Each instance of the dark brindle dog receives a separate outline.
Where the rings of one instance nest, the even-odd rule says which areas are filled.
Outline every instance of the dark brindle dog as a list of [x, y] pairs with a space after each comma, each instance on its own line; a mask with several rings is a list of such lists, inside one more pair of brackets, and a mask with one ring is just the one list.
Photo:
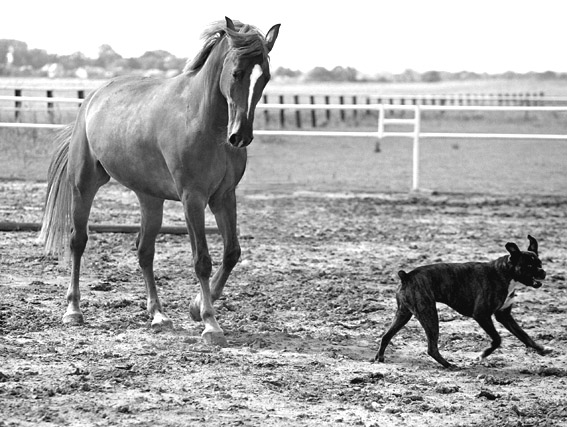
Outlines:
[[480, 360], [484, 359], [500, 346], [501, 338], [493, 324], [492, 315], [527, 346], [534, 348], [541, 356], [552, 351], [533, 341], [512, 317], [511, 311], [516, 289], [519, 283], [538, 289], [546, 275], [538, 255], [538, 244], [535, 238], [528, 236], [530, 244], [527, 251], [521, 251], [515, 243], [508, 243], [504, 245], [510, 254], [489, 262], [441, 263], [419, 267], [408, 273], [401, 270], [398, 274], [402, 282], [397, 293], [397, 310], [396, 315], [389, 329], [382, 338], [380, 348], [374, 360], [384, 362], [384, 352], [392, 337], [415, 315], [425, 330], [428, 341], [428, 354], [445, 367], [452, 367], [450, 363], [441, 356], [438, 349], [439, 323], [436, 302], [444, 303], [466, 317], [473, 317], [492, 339], [492, 344], [481, 353]]

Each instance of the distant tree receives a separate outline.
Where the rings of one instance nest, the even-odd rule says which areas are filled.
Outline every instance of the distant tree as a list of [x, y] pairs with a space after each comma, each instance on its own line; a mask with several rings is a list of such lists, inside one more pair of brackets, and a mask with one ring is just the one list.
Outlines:
[[307, 73], [306, 78], [307, 81], [320, 81], [324, 82], [331, 81], [333, 80], [333, 76], [331, 72], [325, 68], [323, 67], [316, 67]]
[[482, 78], [483, 77], [479, 74], [474, 72], [462, 71], [457, 73], [456, 73], [453, 78], [457, 80], [465, 81], [468, 80], [478, 80]]
[[27, 65], [25, 61], [28, 48], [26, 43], [16, 40], [6, 39], [2, 39], [0, 42], [0, 65], [7, 65], [8, 59], [9, 54], [10, 54], [13, 66], [18, 67], [18, 66]]
[[171, 66], [174, 58], [176, 58], [172, 54], [166, 51], [162, 50], [157, 50], [153, 51], [147, 51], [138, 59], [142, 69], [146, 70], [153, 69], [165, 70], [175, 68], [179, 68], [176, 62], [174, 67]]
[[330, 70], [323, 67], [316, 67], [307, 73], [306, 80], [311, 81], [321, 81], [326, 82], [330, 81], [343, 82], [348, 82], [357, 81], [358, 77], [358, 71], [351, 67], [346, 67], [338, 66]]
[[333, 81], [348, 82], [353, 82], [357, 80], [358, 75], [358, 71], [351, 67], [347, 67], [337, 66], [331, 71], [332, 79]]
[[76, 52], [70, 55], [62, 56], [58, 57], [58, 61], [64, 68], [68, 70], [72, 70], [83, 67], [89, 65], [90, 60], [81, 52]]
[[545, 71], [547, 72], [540, 73], [538, 74], [538, 78], [542, 80], [554, 80], [558, 78], [558, 74], [552, 71]]
[[420, 75], [417, 71], [410, 69], [406, 69], [403, 73], [396, 78], [394, 80], [402, 82], [416, 82], [421, 80], [421, 76]]
[[97, 60], [95, 61], [95, 65], [104, 68], [109, 68], [113, 66], [117, 62], [122, 59], [122, 56], [115, 52], [111, 46], [107, 44], [104, 44], [99, 47]]
[[420, 79], [424, 82], [432, 83], [436, 82], [440, 82], [442, 80], [440, 72], [436, 71], [428, 71], [424, 73], [423, 73]]
[[142, 69], [142, 66], [140, 62], [139, 58], [135, 58], [133, 57], [131, 58], [127, 58], [126, 63], [126, 65], [129, 69], [136, 70]]
[[505, 78], [503, 79], [513, 80], [518, 78], [522, 76], [517, 73], [512, 71], [508, 71], [504, 73], [499, 77]]
[[288, 68], [280, 67], [279, 67], [271, 74], [275, 77], [294, 78], [299, 77], [302, 73], [298, 70], [293, 70]]
[[49, 54], [46, 50], [40, 49], [31, 49], [26, 52], [26, 58], [25, 60], [27, 65], [31, 66], [35, 70], [40, 70], [44, 66], [57, 60], [57, 55]]

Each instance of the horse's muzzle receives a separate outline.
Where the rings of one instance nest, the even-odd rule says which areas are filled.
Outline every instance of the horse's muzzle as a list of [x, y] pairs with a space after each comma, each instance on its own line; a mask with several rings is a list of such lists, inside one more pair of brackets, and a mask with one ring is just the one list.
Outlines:
[[229, 136], [229, 143], [235, 147], [240, 148], [246, 147], [252, 142], [253, 138], [253, 136], [243, 135], [239, 133], [234, 133]]

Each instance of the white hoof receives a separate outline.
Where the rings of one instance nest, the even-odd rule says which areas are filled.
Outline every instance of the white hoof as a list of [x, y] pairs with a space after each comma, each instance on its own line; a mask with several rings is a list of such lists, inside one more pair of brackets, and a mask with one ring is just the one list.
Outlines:
[[76, 326], [83, 325], [84, 323], [84, 318], [82, 313], [80, 312], [72, 312], [68, 313], [65, 313], [65, 314], [62, 319], [63, 324], [70, 326]]
[[151, 327], [154, 332], [160, 332], [166, 330], [172, 330], [173, 328], [173, 324], [171, 320], [167, 317], [162, 315], [156, 315], [153, 320], [151, 324]]

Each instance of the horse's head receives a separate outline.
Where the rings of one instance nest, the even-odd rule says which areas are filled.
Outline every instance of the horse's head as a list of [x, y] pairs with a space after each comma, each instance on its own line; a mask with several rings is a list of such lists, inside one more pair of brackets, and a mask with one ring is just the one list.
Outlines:
[[228, 108], [228, 142], [236, 147], [247, 147], [253, 139], [253, 124], [256, 105], [260, 99], [263, 91], [270, 78], [269, 60], [268, 55], [272, 48], [278, 35], [280, 24], [274, 25], [264, 37], [252, 27], [240, 24], [236, 25], [232, 20], [226, 17], [226, 32], [229, 43], [229, 49], [224, 60], [220, 81], [220, 91], [227, 100]]

